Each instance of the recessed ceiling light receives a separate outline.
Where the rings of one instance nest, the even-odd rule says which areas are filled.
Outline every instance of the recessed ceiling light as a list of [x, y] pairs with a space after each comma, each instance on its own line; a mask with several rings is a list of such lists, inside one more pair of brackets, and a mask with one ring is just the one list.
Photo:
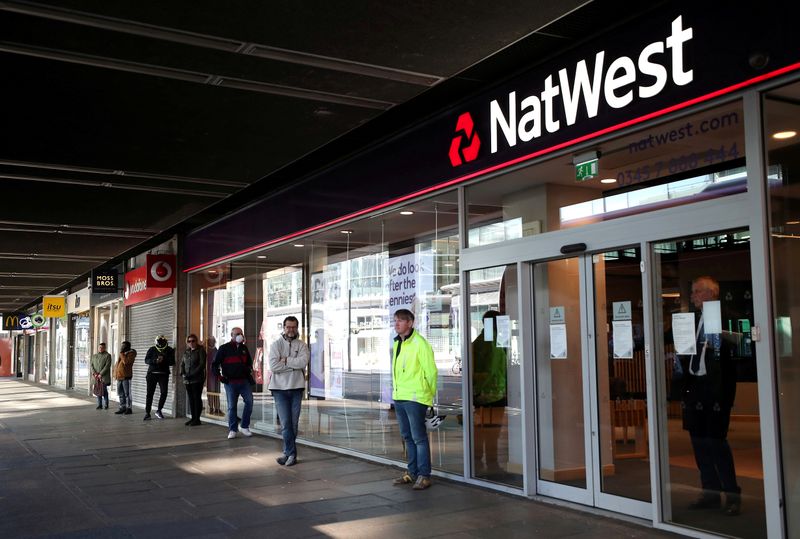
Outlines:
[[399, 214], [409, 216], [407, 215], [412, 215], [415, 213], [412, 211], [401, 211]]
[[257, 255], [257, 258], [260, 259], [265, 259], [268, 257], [265, 255]]
[[609, 184], [618, 182], [616, 178], [605, 178], [600, 180], [600, 183], [605, 184]]
[[773, 133], [772, 137], [779, 140], [791, 138], [797, 135], [797, 132], [792, 130], [786, 130], [788, 131], [784, 131]]
[[293, 246], [299, 248], [304, 247], [304, 244], [297, 243], [299, 244], [293, 244]]
[[349, 235], [350, 234], [354, 233], [353, 232], [352, 230], [341, 230], [340, 233]]

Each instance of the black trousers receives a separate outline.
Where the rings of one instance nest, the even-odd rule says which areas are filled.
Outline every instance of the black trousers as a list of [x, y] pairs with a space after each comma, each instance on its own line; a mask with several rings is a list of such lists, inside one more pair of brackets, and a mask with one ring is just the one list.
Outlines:
[[192, 421], [199, 421], [202, 409], [202, 399], [203, 383], [198, 382], [196, 383], [189, 383], [185, 385], [187, 394], [191, 417]]
[[151, 408], [156, 386], [158, 385], [160, 393], [157, 410], [161, 411], [166, 401], [168, 388], [169, 373], [148, 373], [146, 376], [147, 391], [146, 396], [146, 405], [145, 410], [146, 414], [150, 414]]

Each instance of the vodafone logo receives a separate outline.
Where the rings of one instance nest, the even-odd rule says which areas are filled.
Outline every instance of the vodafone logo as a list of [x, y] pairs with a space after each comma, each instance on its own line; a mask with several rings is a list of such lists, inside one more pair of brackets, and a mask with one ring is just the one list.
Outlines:
[[166, 282], [170, 280], [173, 274], [173, 270], [170, 264], [164, 261], [158, 261], [150, 267], [150, 275], [155, 281], [162, 282]]
[[481, 143], [479, 136], [474, 130], [474, 122], [469, 112], [460, 114], [455, 128], [456, 136], [452, 139], [449, 152], [449, 159], [453, 167], [459, 166], [464, 162], [471, 162], [477, 158]]

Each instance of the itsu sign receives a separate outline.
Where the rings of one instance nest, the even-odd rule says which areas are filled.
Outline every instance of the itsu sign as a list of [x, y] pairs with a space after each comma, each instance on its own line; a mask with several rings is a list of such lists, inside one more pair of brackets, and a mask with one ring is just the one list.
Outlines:
[[171, 294], [176, 282], [176, 263], [174, 255], [148, 255], [146, 257], [146, 264], [125, 274], [124, 302], [126, 306]]

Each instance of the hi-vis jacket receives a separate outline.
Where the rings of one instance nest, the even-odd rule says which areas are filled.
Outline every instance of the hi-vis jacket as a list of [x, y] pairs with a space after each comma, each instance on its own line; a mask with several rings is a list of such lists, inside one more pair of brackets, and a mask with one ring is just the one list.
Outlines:
[[405, 400], [412, 401], [429, 406], [433, 405], [433, 398], [437, 385], [437, 368], [435, 363], [433, 350], [428, 342], [414, 329], [409, 337], [401, 341], [399, 337], [394, 340], [392, 359], [393, 387], [393, 400]]

